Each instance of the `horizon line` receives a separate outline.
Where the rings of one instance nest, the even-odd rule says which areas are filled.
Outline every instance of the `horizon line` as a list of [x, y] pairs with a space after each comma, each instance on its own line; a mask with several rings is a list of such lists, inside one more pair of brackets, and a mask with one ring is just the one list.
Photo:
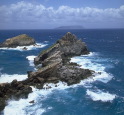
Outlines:
[[51, 28], [42, 29], [44, 28], [38, 29], [18, 29], [20, 28], [16, 29], [0, 29], [1, 30], [83, 30], [94, 29], [98, 29], [96, 30], [101, 29], [124, 29], [124, 27], [122, 28], [88, 28], [76, 29], [63, 29], [59, 28], [61, 29], [54, 28], [50, 29]]

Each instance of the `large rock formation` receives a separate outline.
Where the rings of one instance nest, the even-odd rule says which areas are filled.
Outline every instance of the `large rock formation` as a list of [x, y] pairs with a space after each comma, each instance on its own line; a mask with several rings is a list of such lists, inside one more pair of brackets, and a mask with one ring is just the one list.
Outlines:
[[27, 36], [29, 35], [23, 34], [22, 35], [18, 35], [18, 36], [11, 38], [5, 40], [7, 41], [4, 41], [4, 42], [0, 44], [0, 47], [12, 47], [13, 48], [19, 46], [26, 46], [35, 44], [35, 40], [31, 37]]
[[90, 53], [89, 52], [87, 48], [85, 43], [80, 40], [77, 39], [77, 37], [69, 32], [59, 40], [52, 46], [46, 50], [41, 52], [35, 59], [34, 62], [36, 66], [39, 64], [43, 66], [38, 66], [38, 70], [34, 72], [30, 71], [26, 73], [28, 73], [28, 77], [26, 80], [22, 81], [13, 80], [11, 83], [6, 83], [0, 84], [0, 110], [4, 109], [4, 108], [6, 104], [6, 100], [12, 97], [13, 96], [16, 98], [23, 97], [27, 97], [28, 93], [32, 92], [32, 88], [29, 86], [34, 86], [41, 89], [42, 88], [43, 88], [44, 83], [56, 83], [60, 81], [64, 81], [65, 82], [69, 85], [75, 84], [80, 82], [80, 80], [82, 80], [92, 75], [93, 71], [92, 71], [88, 69], [82, 69], [78, 64], [70, 62], [70, 58], [73, 56], [77, 56], [82, 55]]
[[[48, 59], [50, 62], [53, 61], [51, 62], [55, 61], [56, 63], [56, 59], [59, 59], [60, 59], [60, 56], [62, 61], [64, 61], [69, 58], [75, 56], [83, 55], [84, 54], [88, 54], [89, 52], [87, 48], [85, 43], [80, 40], [77, 39], [77, 37], [69, 32], [59, 40], [52, 46], [48, 49], [42, 52], [41, 51], [41, 55], [40, 53], [39, 56], [35, 58], [34, 62], [36, 65], [42, 63], [44, 67], [44, 63], [48, 62]], [[55, 58], [55, 59], [51, 59], [51, 58]], [[58, 58], [56, 58], [57, 55]], [[56, 56], [54, 56], [55, 54]]]
[[70, 58], [74, 56], [80, 56], [78, 55], [88, 54], [89, 52], [87, 48], [85, 43], [80, 40], [77, 39], [77, 37], [69, 32], [59, 40], [52, 46], [46, 50], [42, 52], [35, 58], [34, 62], [36, 65], [41, 64], [42, 64], [42, 67], [36, 72], [29, 72], [28, 75], [29, 78], [41, 78], [46, 82], [54, 82], [63, 81], [67, 83], [69, 85], [80, 82], [80, 80], [84, 79], [91, 75], [92, 73], [90, 70], [86, 69], [81, 69], [78, 64], [74, 63], [70, 63]]

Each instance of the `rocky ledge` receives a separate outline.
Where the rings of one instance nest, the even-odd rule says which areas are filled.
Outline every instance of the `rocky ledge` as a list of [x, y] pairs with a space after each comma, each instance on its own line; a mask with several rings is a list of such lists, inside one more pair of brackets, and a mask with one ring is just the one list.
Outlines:
[[34, 45], [35, 44], [35, 40], [31, 37], [25, 34], [20, 34], [22, 35], [19, 35], [15, 37], [7, 39], [6, 38], [6, 42], [5, 40], [4, 42], [0, 44], [0, 47], [9, 47], [10, 49], [10, 47], [13, 48], [17, 47], [18, 46], [25, 46]]
[[[77, 37], [69, 32], [67, 34], [60, 39], [48, 49], [41, 52], [34, 60], [34, 62], [37, 68], [37, 71], [33, 72], [34, 71], [28, 71], [28, 77], [26, 80], [22, 81], [13, 80], [12, 83], [6, 83], [0, 84], [0, 110], [4, 109], [6, 102], [9, 98], [13, 97], [17, 99], [21, 97], [27, 97], [27, 96], [31, 91], [32, 93], [32, 88], [29, 86], [34, 86], [37, 88], [42, 89], [45, 82], [46, 83], [56, 83], [60, 81], [66, 82], [69, 85], [75, 84], [80, 82], [82, 80], [92, 75], [93, 71], [86, 69], [80, 68], [80, 66], [78, 64], [70, 62], [71, 57], [76, 56], [88, 54], [89, 52], [85, 43], [80, 40], [77, 39]], [[43, 66], [38, 66], [41, 65]]]

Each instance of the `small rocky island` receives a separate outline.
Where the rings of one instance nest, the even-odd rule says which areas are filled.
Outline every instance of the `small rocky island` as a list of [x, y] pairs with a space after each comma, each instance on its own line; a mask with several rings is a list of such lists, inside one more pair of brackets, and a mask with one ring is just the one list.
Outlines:
[[[60, 81], [66, 82], [69, 85], [75, 84], [80, 82], [81, 80], [85, 79], [93, 74], [93, 71], [92, 71], [88, 69], [82, 69], [78, 64], [70, 62], [71, 57], [75, 56], [86, 55], [84, 54], [89, 54], [89, 52], [85, 43], [80, 40], [77, 39], [77, 37], [69, 32], [65, 35], [49, 48], [48, 49], [41, 52], [34, 60], [36, 67], [38, 66], [37, 72], [36, 70], [35, 72], [32, 71], [28, 71], [28, 77], [26, 80], [20, 81], [14, 80], [10, 83], [4, 83], [0, 84], [0, 110], [3, 110], [7, 103], [5, 101], [13, 97], [16, 99], [23, 98], [21, 97], [25, 98], [29, 95], [28, 94], [32, 92], [32, 88], [29, 86], [33, 86], [37, 88], [42, 89], [44, 84], [47, 83], [57, 83]], [[43, 65], [41, 66], [38, 65]]]
[[25, 34], [20, 34], [22, 35], [18, 35], [18, 36], [7, 39], [6, 38], [6, 42], [5, 40], [4, 42], [0, 44], [0, 47], [3, 47], [14, 48], [18, 46], [25, 46], [34, 45], [35, 44], [35, 40], [31, 37]]

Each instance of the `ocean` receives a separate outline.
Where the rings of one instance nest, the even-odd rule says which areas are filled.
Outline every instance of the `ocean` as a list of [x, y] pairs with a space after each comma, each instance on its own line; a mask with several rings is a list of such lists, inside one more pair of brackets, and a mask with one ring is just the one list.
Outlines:
[[[85, 68], [93, 70], [97, 72], [101, 72], [101, 74], [97, 74], [87, 79], [82, 81], [78, 84], [73, 85], [71, 86], [67, 86], [66, 83], [59, 82], [57, 87], [53, 84], [47, 84], [53, 87], [47, 90], [43, 89], [40, 90], [33, 87], [33, 92], [29, 94], [28, 99], [21, 99], [17, 101], [13, 99], [8, 100], [8, 104], [5, 108], [0, 114], [3, 115], [124, 115], [124, 29], [94, 29], [72, 30], [56, 30], [49, 30], [0, 30], [0, 42], [3, 42], [5, 39], [13, 37], [20, 34], [27, 34], [35, 39], [40, 46], [36, 47], [32, 46], [28, 46], [28, 50], [26, 51], [22, 50], [22, 47], [18, 47], [13, 49], [9, 48], [0, 48], [0, 83], [11, 82], [14, 78], [20, 81], [27, 78], [27, 71], [35, 71], [36, 69], [33, 63], [34, 57], [38, 55], [41, 51], [49, 47], [54, 43], [60, 38], [68, 32], [72, 32], [74, 34], [80, 39], [86, 43], [89, 50], [90, 50], [90, 54], [82, 56], [77, 56], [72, 58], [71, 61], [80, 64], [81, 68]], [[34, 100], [34, 104], [28, 102]]]

